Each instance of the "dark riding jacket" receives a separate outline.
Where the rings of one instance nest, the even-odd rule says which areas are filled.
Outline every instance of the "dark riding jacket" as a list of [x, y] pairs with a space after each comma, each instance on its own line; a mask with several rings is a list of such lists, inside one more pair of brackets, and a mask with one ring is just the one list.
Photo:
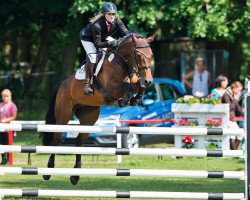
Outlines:
[[128, 30], [127, 29], [121, 20], [117, 18], [114, 21], [111, 25], [111, 28], [109, 32], [108, 29], [106, 21], [105, 16], [102, 16], [93, 23], [88, 24], [87, 26], [80, 31], [80, 39], [84, 41], [88, 41], [93, 42], [96, 48], [109, 48], [111, 47], [106, 40], [107, 37], [110, 36], [117, 39], [119, 37], [120, 37], [124, 36], [128, 34]]

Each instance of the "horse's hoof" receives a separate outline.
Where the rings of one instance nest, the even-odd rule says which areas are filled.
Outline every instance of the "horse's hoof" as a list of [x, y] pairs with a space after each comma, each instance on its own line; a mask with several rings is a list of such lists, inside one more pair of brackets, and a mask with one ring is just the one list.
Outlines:
[[78, 182], [80, 178], [79, 176], [72, 176], [71, 175], [70, 180], [73, 185], [76, 185]]
[[49, 180], [51, 177], [51, 175], [44, 175], [42, 176], [44, 180]]

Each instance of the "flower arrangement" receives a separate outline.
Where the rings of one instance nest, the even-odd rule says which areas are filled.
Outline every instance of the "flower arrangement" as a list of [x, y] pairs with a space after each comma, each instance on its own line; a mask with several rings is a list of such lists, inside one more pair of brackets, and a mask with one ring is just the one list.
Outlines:
[[212, 104], [222, 104], [221, 99], [218, 99], [215, 94], [211, 94], [206, 97], [197, 97], [190, 95], [186, 95], [183, 97], [178, 98], [176, 101], [178, 103], [187, 103], [189, 105], [195, 104], [195, 103]]
[[222, 102], [222, 98], [217, 98], [216, 94], [211, 94], [206, 97], [209, 101], [211, 103], [215, 105], [216, 104], [221, 104]]
[[182, 119], [179, 121], [179, 125], [182, 126], [198, 126], [199, 125], [197, 121], [190, 121], [187, 119]]
[[193, 144], [194, 140], [188, 136], [186, 136], [182, 139], [183, 147], [189, 149], [193, 147]]
[[217, 119], [208, 118], [206, 121], [207, 121], [205, 125], [211, 128], [212, 127], [218, 127], [222, 125], [223, 121], [221, 118]]

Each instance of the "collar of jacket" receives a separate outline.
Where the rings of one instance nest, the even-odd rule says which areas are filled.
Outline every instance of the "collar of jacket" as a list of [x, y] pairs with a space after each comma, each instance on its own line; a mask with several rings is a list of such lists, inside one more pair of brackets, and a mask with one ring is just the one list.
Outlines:
[[233, 99], [233, 93], [230, 87], [228, 87], [225, 92], [226, 92], [233, 101], [234, 97]]

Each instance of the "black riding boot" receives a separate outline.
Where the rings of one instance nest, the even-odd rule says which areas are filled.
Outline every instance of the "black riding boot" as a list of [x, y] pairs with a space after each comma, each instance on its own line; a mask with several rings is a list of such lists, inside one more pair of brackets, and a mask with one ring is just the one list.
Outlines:
[[93, 71], [94, 69], [95, 63], [92, 63], [88, 62], [85, 64], [86, 76], [86, 80], [83, 92], [84, 92], [85, 95], [92, 95], [94, 93], [92, 87], [91, 89], [90, 79], [91, 79], [93, 75]]

